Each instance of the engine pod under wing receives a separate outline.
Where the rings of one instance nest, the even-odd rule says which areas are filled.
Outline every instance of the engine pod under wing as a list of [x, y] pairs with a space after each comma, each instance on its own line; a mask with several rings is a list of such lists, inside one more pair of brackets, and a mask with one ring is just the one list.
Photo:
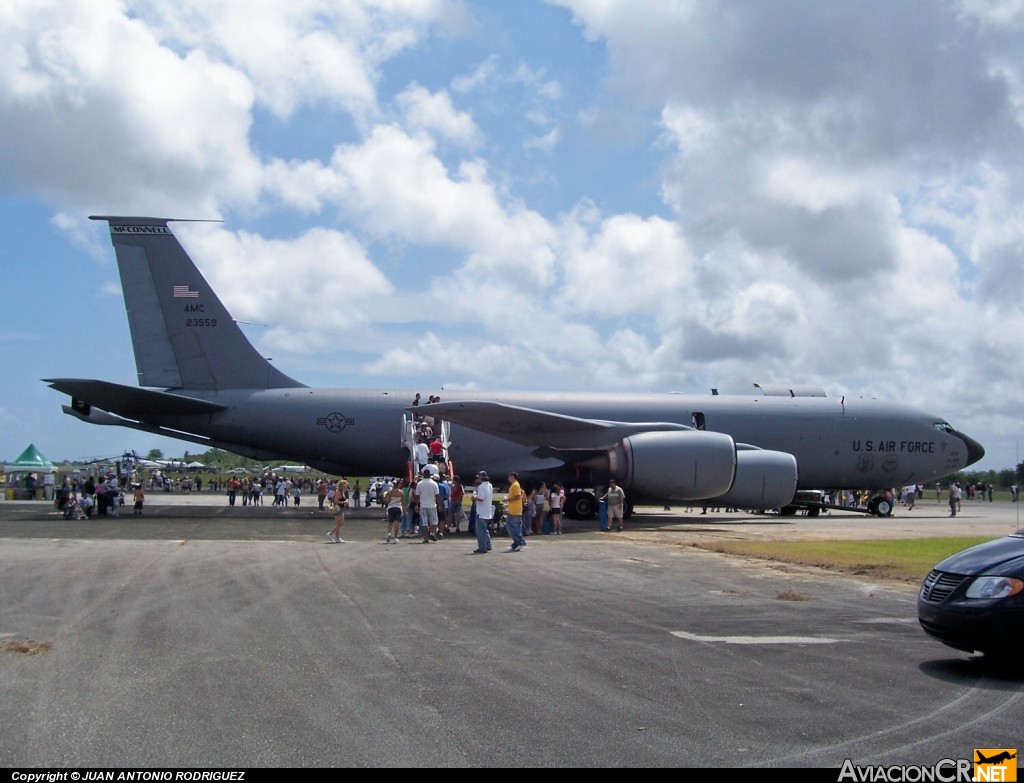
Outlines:
[[610, 472], [626, 485], [645, 495], [677, 500], [700, 500], [726, 493], [732, 487], [736, 471], [737, 453], [734, 441], [729, 435], [713, 432], [690, 430], [686, 431], [642, 432], [623, 439], [609, 454]]
[[737, 455], [736, 477], [728, 493], [712, 499], [715, 504], [746, 509], [779, 509], [791, 503], [795, 495], [798, 481], [798, 465], [795, 457], [790, 453], [768, 450], [738, 450]]

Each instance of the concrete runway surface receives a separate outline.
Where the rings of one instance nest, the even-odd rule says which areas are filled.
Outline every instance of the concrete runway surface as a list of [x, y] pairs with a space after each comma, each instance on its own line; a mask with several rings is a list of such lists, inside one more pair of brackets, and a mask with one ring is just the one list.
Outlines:
[[954, 521], [932, 499], [887, 521], [842, 514], [812, 518], [638, 510], [623, 533], [597, 533], [594, 524], [570, 523], [566, 536], [532, 536], [525, 551], [506, 555], [503, 537], [486, 556], [471, 555], [476, 541], [463, 533], [430, 545], [410, 540], [386, 546], [380, 510], [350, 512], [343, 546], [326, 542], [331, 517], [314, 509], [230, 508], [223, 496], [151, 494], [144, 517], [65, 522], [46, 503], [0, 502], [0, 716], [0, 767], [840, 767], [847, 758], [859, 765], [933, 765], [946, 758], [971, 758], [974, 747], [1017, 748], [1024, 709], [1024, 674], [1001, 671], [930, 640], [916, 624], [915, 588], [707, 553], [688, 545], [700, 538], [1004, 535], [1019, 525], [1016, 504], [967, 503]]

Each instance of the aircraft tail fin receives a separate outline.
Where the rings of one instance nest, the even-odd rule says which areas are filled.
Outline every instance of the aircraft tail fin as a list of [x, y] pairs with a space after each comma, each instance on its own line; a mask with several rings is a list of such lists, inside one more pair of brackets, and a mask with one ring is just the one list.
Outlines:
[[304, 386], [274, 367], [256, 351], [168, 227], [171, 218], [90, 216], [108, 222], [117, 260], [133, 344], [140, 386], [193, 391], [213, 391], [232, 388], [279, 388]]

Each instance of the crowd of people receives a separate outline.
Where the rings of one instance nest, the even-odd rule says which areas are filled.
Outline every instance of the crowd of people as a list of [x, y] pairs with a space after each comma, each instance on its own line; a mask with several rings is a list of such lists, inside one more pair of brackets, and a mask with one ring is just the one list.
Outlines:
[[[513, 539], [516, 551], [524, 546], [526, 536], [543, 534], [562, 535], [561, 512], [565, 502], [565, 489], [559, 484], [547, 485], [544, 481], [522, 488], [515, 473], [510, 475], [506, 498], [507, 510], [497, 499], [494, 489], [485, 471], [474, 477], [471, 493], [471, 503], [466, 507], [466, 487], [459, 475], [448, 477], [437, 463], [427, 463], [411, 479], [384, 477], [375, 481], [373, 490], [367, 490], [367, 506], [374, 502], [384, 508], [387, 525], [384, 542], [396, 544], [402, 539], [419, 539], [426, 543], [433, 543], [462, 530], [463, 523], [479, 537], [488, 532], [497, 513]], [[343, 494], [329, 484], [324, 497], [331, 511], [342, 518], [359, 493], [349, 494], [346, 481]], [[328, 534], [329, 540], [340, 543], [337, 524]]]
[[54, 502], [56, 508], [63, 514], [64, 518], [77, 520], [90, 519], [95, 515], [102, 517], [118, 517], [121, 509], [130, 497], [133, 507], [133, 515], [138, 516], [144, 513], [145, 490], [141, 481], [132, 481], [134, 474], [127, 474], [120, 479], [115, 472], [109, 471], [96, 476], [90, 475], [83, 480], [78, 477], [65, 477], [55, 493]]
[[[241, 478], [232, 476], [223, 482], [229, 505], [258, 506], [267, 505], [265, 497], [270, 496], [269, 505], [277, 508], [300, 507], [303, 495], [318, 490], [318, 482], [309, 477], [302, 478], [294, 477], [268, 470], [263, 475], [245, 476]], [[214, 486], [215, 491], [220, 487]], [[324, 506], [321, 500], [320, 507]]]
[[[936, 505], [945, 501], [949, 510], [948, 516], [955, 517], [960, 511], [965, 493], [968, 501], [984, 501], [993, 502], [995, 491], [993, 483], [968, 483], [966, 488], [962, 487], [959, 481], [950, 481], [944, 489], [941, 482], [936, 483], [934, 488]], [[899, 499], [908, 510], [913, 509], [917, 502], [925, 500], [925, 487], [919, 484], [903, 487], [899, 495]]]
[[204, 484], [202, 477], [180, 476], [174, 477], [160, 470], [153, 470], [148, 479], [140, 476], [137, 470], [124, 471], [120, 477], [111, 469], [83, 478], [76, 475], [64, 477], [54, 493], [54, 505], [68, 519], [89, 519], [94, 516], [119, 517], [121, 508], [130, 502], [135, 516], [143, 515], [147, 489], [186, 494], [197, 491], [225, 492], [229, 505], [264, 505], [264, 495], [271, 495], [270, 505], [281, 507], [299, 507], [303, 493], [319, 492], [319, 508], [323, 508], [329, 489], [333, 496], [333, 486], [329, 479], [293, 478], [268, 471], [263, 476], [227, 477], [214, 476]]
[[[562, 512], [566, 503], [566, 493], [563, 485], [541, 481], [520, 482], [517, 472], [508, 474], [505, 506], [496, 500], [494, 487], [486, 471], [481, 471], [475, 477], [470, 491], [465, 488], [460, 477], [452, 474], [447, 456], [446, 432], [443, 421], [429, 412], [419, 412], [421, 394], [417, 393], [411, 406], [414, 410], [414, 444], [410, 444], [412, 468], [410, 481], [399, 479], [385, 485], [378, 496], [387, 504], [389, 525], [386, 541], [396, 544], [399, 539], [420, 537], [426, 544], [436, 541], [450, 533], [459, 531], [461, 522], [467, 518], [464, 502], [465, 492], [471, 492], [467, 523], [478, 539], [477, 555], [491, 550], [490, 532], [500, 524], [513, 540], [507, 551], [516, 553], [526, 546], [526, 538], [532, 535], [562, 535]], [[613, 482], [601, 500], [607, 504], [608, 514], [618, 520], [618, 530], [622, 529], [626, 494]], [[440, 396], [429, 395], [427, 405], [441, 402]]]

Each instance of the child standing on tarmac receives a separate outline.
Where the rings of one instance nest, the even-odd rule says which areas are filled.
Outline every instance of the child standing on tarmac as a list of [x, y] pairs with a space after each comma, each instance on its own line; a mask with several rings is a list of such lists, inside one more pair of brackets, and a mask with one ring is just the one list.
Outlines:
[[133, 490], [134, 508], [133, 515], [142, 515], [145, 496], [142, 484], [136, 484]]

